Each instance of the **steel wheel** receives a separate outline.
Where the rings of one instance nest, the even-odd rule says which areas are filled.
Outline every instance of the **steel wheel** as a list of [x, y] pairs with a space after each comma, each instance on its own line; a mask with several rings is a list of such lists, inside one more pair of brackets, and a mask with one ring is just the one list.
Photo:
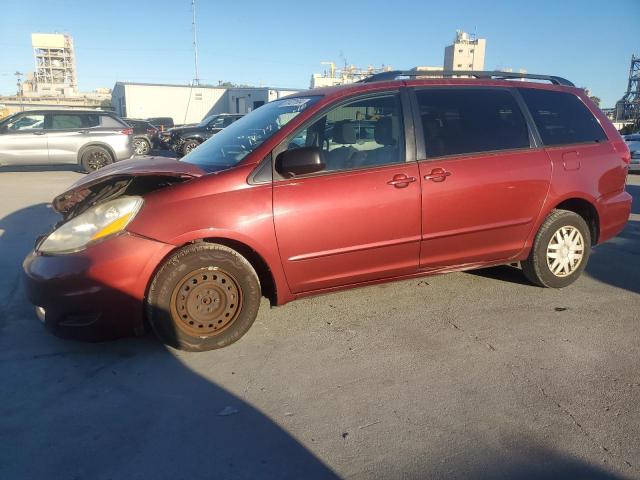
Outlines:
[[578, 229], [572, 226], [563, 226], [556, 230], [548, 243], [546, 256], [548, 268], [556, 277], [565, 277], [573, 273], [580, 265], [582, 261], [584, 252], [584, 238]]
[[190, 272], [177, 283], [171, 298], [171, 313], [177, 326], [191, 335], [206, 336], [213, 336], [221, 333], [234, 322], [242, 308], [242, 292], [235, 278], [229, 273], [214, 267], [205, 267]]

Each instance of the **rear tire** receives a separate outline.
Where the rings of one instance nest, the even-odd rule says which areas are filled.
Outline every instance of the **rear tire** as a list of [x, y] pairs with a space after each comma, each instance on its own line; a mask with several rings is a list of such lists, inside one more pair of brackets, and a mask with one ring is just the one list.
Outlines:
[[81, 166], [86, 173], [90, 173], [114, 162], [113, 159], [109, 151], [102, 147], [97, 146], [93, 146], [86, 149], [81, 156]]
[[147, 318], [153, 329], [163, 342], [175, 348], [190, 351], [205, 351], [224, 347], [238, 340], [249, 330], [257, 315], [261, 298], [261, 290], [258, 277], [252, 265], [236, 251], [223, 245], [202, 242], [184, 247], [169, 257], [156, 274], [150, 286], [146, 307]]
[[537, 234], [529, 256], [525, 261], [521, 262], [523, 272], [527, 279], [537, 286], [552, 288], [563, 288], [573, 283], [579, 277], [586, 266], [591, 251], [591, 239], [590, 230], [584, 219], [579, 215], [571, 211], [557, 209], [550, 213], [541, 226]]
[[142, 138], [135, 138], [133, 142], [134, 152], [137, 155], [146, 155], [150, 152], [151, 148], [150, 144], [146, 139]]

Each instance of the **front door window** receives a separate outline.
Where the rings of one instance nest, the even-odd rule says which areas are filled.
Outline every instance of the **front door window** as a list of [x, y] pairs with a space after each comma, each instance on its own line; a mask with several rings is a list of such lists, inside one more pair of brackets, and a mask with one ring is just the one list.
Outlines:
[[326, 165], [325, 171], [336, 171], [370, 167], [381, 165], [405, 162], [403, 126], [399, 94], [384, 94], [379, 96], [363, 98], [338, 106], [306, 128], [296, 133], [289, 143], [288, 149], [313, 146], [320, 148]]
[[44, 126], [44, 114], [26, 114], [20, 116], [13, 120], [7, 123], [6, 128], [7, 133], [10, 133], [20, 131], [41, 130]]

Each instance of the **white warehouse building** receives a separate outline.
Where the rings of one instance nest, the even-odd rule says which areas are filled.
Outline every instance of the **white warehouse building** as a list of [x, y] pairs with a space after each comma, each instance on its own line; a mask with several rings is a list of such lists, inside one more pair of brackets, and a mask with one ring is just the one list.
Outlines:
[[241, 87], [221, 87], [121, 82], [116, 82], [112, 94], [112, 106], [118, 116], [132, 118], [171, 117], [176, 125], [200, 122], [207, 115], [220, 113], [245, 114], [266, 103], [297, 92], [299, 90], [264, 87], [247, 88]]

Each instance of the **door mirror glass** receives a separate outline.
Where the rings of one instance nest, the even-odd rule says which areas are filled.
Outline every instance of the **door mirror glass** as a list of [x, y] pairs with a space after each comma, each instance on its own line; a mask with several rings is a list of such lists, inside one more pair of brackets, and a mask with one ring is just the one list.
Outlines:
[[275, 167], [277, 172], [285, 178], [290, 178], [293, 176], [315, 173], [324, 170], [326, 165], [323, 161], [320, 148], [316, 147], [303, 147], [285, 151], [279, 154], [276, 159]]

